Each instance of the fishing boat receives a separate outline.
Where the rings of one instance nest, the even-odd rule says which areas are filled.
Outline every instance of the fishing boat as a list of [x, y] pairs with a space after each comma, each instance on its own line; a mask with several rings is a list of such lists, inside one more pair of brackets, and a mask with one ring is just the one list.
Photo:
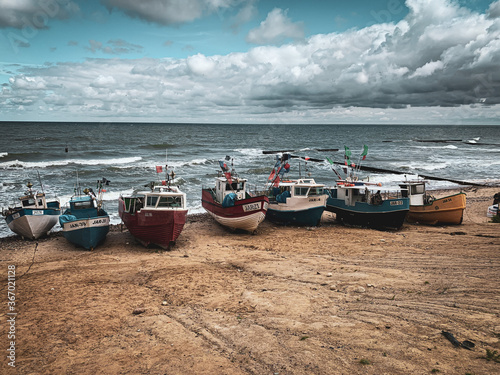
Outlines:
[[[202, 187], [202, 206], [218, 223], [231, 229], [238, 229], [250, 232], [255, 232], [261, 222], [265, 219], [268, 208], [269, 199], [266, 195], [252, 194], [247, 190], [247, 179], [240, 178], [232, 167], [230, 171], [227, 164], [223, 161], [219, 161], [220, 169], [215, 180], [215, 188]], [[226, 161], [230, 160], [230, 157], [226, 157]]]
[[45, 194], [42, 187], [42, 192], [33, 191], [31, 182], [27, 182], [27, 190], [23, 195], [19, 197], [20, 205], [14, 205], [14, 207], [9, 207], [2, 212], [8, 226], [13, 232], [27, 239], [37, 239], [49, 232], [57, 222], [59, 216], [61, 212], [59, 201], [55, 200], [51, 201], [47, 201]]
[[[145, 246], [155, 245], [168, 250], [176, 241], [182, 231], [185, 224], [188, 210], [187, 209], [186, 194], [181, 191], [178, 187], [173, 185], [175, 174], [173, 171], [169, 176], [167, 172], [167, 178], [159, 183], [149, 183], [150, 191], [135, 191], [130, 195], [119, 197], [118, 207], [120, 217], [131, 234], [140, 242]], [[157, 167], [157, 172], [161, 171], [161, 167]]]
[[285, 179], [285, 174], [289, 172], [290, 168], [288, 161], [290, 158], [290, 154], [283, 154], [281, 157], [277, 154], [276, 163], [268, 179], [270, 185], [267, 190], [269, 199], [269, 207], [267, 213], [267, 219], [275, 223], [287, 225], [315, 226], [320, 224], [321, 217], [325, 209], [327, 195], [325, 194], [324, 189], [325, 185], [317, 183], [311, 178], [300, 178], [296, 180]]
[[463, 212], [466, 207], [466, 194], [462, 192], [440, 198], [436, 198], [426, 192], [426, 181], [422, 180], [406, 181], [399, 185], [403, 189], [403, 195], [410, 199], [410, 207], [406, 218], [408, 222], [434, 225], [439, 224], [461, 224], [463, 220]]
[[344, 180], [341, 176], [334, 168], [335, 163], [327, 157], [327, 160], [332, 166], [332, 170], [337, 176], [336, 186], [327, 190], [329, 194], [326, 205], [326, 210], [335, 213], [338, 222], [369, 227], [379, 229], [390, 229], [388, 228], [400, 229], [409, 210], [409, 198], [403, 196], [402, 190], [395, 188], [381, 192], [381, 188], [382, 184], [373, 182], [359, 180], [357, 174], [360, 169], [361, 161], [365, 160], [368, 152], [368, 146], [364, 145], [362, 153], [359, 157], [357, 165], [351, 161], [351, 150], [345, 145], [344, 164], [345, 164], [344, 171], [347, 176]]
[[402, 227], [404, 221], [409, 209], [409, 198], [402, 197], [402, 190], [398, 190], [388, 191], [381, 193], [381, 184], [361, 181], [339, 180], [334, 188], [328, 190], [329, 196], [326, 203], [326, 210], [335, 213], [337, 221], [348, 224], [364, 226], [377, 229], [392, 228], [398, 229]]
[[103, 184], [107, 182], [107, 180], [98, 181], [98, 192], [97, 197], [92, 188], [87, 188], [82, 191], [79, 186], [75, 189], [75, 193], [71, 198], [68, 204], [69, 206], [59, 218], [59, 222], [62, 228], [64, 237], [70, 242], [78, 246], [80, 246], [88, 250], [92, 250], [102, 243], [109, 231], [110, 219], [108, 214], [102, 207], [102, 195], [104, 191]]

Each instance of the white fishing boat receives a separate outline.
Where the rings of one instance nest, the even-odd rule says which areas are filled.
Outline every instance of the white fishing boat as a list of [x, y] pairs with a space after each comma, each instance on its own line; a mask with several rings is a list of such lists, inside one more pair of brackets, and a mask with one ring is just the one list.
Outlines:
[[61, 212], [60, 208], [60, 204], [59, 200], [47, 201], [44, 191], [38, 192], [32, 189], [33, 185], [28, 181], [27, 186], [28, 190], [23, 195], [19, 197], [20, 205], [14, 205], [14, 207], [9, 207], [2, 212], [8, 226], [13, 232], [27, 239], [37, 239], [42, 236], [47, 234], [57, 222]]
[[283, 178], [290, 168], [288, 161], [290, 158], [290, 154], [283, 154], [283, 156], [277, 157], [277, 161], [268, 179], [271, 184], [268, 190], [269, 204], [266, 218], [271, 221], [276, 223], [309, 226], [314, 226], [319, 225], [323, 213], [325, 209], [327, 196], [324, 190], [325, 185], [317, 183], [311, 178], [300, 178], [295, 181]]

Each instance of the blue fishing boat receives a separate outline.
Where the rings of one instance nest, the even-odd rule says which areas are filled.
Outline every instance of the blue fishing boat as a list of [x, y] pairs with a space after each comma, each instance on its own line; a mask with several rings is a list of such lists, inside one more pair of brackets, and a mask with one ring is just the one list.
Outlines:
[[[366, 181], [359, 181], [355, 171], [359, 171], [361, 160], [365, 160], [369, 148], [365, 145], [358, 162], [358, 168], [351, 160], [351, 152], [348, 147], [345, 147], [345, 164], [344, 171], [347, 176], [349, 168], [351, 168], [349, 175], [344, 179], [331, 167], [339, 179], [336, 182], [336, 186], [327, 190], [329, 196], [326, 203], [326, 210], [335, 213], [337, 221], [344, 223], [363, 226], [380, 229], [387, 229], [392, 228], [397, 229], [401, 228], [410, 207], [410, 202], [408, 198], [404, 196], [403, 191], [399, 188], [395, 187], [382, 192], [381, 189], [382, 184]], [[331, 159], [327, 158], [331, 165], [335, 165]]]
[[397, 229], [401, 228], [409, 209], [409, 199], [402, 196], [402, 191], [395, 189], [381, 192], [380, 184], [358, 181], [342, 180], [344, 181], [337, 181], [336, 187], [326, 190], [330, 194], [326, 202], [326, 210], [335, 213], [338, 222], [381, 229], [392, 228]]
[[324, 191], [324, 185], [317, 183], [311, 178], [300, 178], [296, 180], [290, 180], [283, 178], [290, 169], [288, 162], [291, 156], [285, 153], [282, 157], [277, 156], [277, 161], [268, 179], [270, 183], [270, 187], [267, 191], [269, 202], [266, 219], [276, 223], [287, 225], [315, 226], [319, 224], [323, 213], [325, 209], [326, 200], [327, 196]]
[[109, 231], [110, 219], [108, 214], [102, 207], [102, 182], [98, 181], [98, 196], [95, 195], [92, 189], [84, 189], [82, 195], [78, 187], [76, 194], [69, 200], [69, 206], [59, 218], [59, 221], [62, 228], [64, 237], [70, 242], [78, 246], [80, 246], [88, 250], [92, 250], [105, 240], [104, 239]]
[[36, 239], [48, 233], [56, 223], [61, 212], [59, 200], [47, 201], [44, 191], [38, 192], [32, 190], [33, 185], [28, 181], [27, 186], [28, 190], [23, 195], [18, 198], [21, 204], [3, 210], [2, 215], [5, 216], [6, 223], [13, 232], [27, 239]]

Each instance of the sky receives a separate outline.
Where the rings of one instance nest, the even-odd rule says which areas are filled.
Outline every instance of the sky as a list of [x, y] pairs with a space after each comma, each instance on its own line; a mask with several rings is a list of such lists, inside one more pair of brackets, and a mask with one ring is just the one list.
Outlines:
[[0, 121], [60, 121], [271, 124], [500, 124], [500, 0], [306, 0], [84, 0], [0, 0]]

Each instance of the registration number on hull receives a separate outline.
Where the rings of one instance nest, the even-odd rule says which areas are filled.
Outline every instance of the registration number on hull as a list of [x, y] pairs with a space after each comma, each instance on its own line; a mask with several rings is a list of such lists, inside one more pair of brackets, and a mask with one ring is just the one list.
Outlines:
[[261, 206], [259, 201], [258, 203], [253, 203], [244, 205], [242, 206], [244, 211], [245, 212], [247, 212], [252, 211], [259, 210]]
[[403, 201], [397, 200], [399, 201], [391, 201], [390, 204], [392, 206], [396, 206], [403, 205]]

